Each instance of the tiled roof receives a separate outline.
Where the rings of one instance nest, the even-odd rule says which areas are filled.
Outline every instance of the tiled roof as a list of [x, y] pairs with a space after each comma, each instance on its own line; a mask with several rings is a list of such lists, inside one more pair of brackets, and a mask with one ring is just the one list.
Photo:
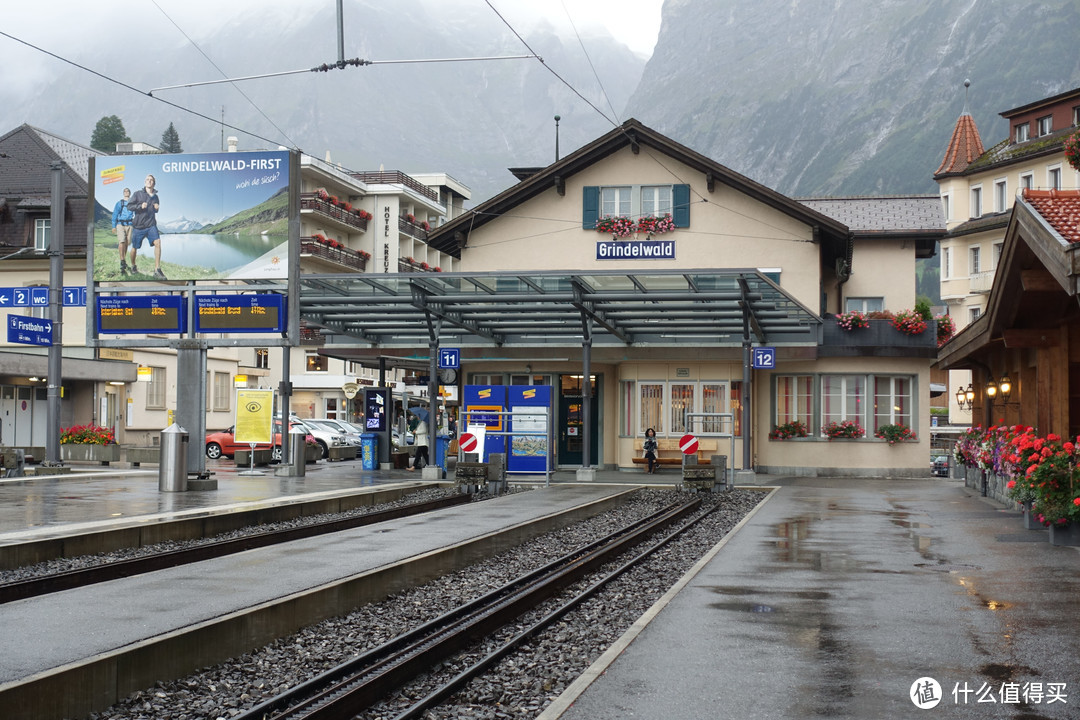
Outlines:
[[799, 198], [800, 203], [826, 216], [841, 222], [854, 232], [889, 232], [944, 231], [945, 223], [941, 201], [937, 195], [920, 195], [914, 196]]
[[948, 148], [941, 164], [935, 172], [935, 176], [947, 173], [960, 173], [985, 152], [977, 128], [971, 115], [965, 112], [959, 118], [954, 129]]
[[1080, 243], [1080, 190], [1052, 190], [1044, 191], [1025, 189], [1022, 197], [1069, 243]]

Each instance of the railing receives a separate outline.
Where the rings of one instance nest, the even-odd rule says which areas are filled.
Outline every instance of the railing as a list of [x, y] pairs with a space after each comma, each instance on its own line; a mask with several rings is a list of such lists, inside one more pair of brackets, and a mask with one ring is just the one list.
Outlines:
[[368, 220], [363, 219], [352, 211], [347, 211], [343, 207], [334, 205], [317, 197], [314, 193], [303, 193], [301, 197], [301, 210], [311, 210], [363, 231], [367, 231]]
[[398, 171], [381, 172], [373, 171], [352, 173], [349, 176], [369, 184], [398, 184], [403, 185], [438, 203], [439, 199], [437, 192], [405, 174]]
[[351, 249], [345, 248], [333, 248], [323, 244], [310, 237], [301, 237], [301, 254], [307, 254], [313, 257], [317, 257], [355, 270], [364, 271], [366, 267], [366, 262], [368, 258]]
[[991, 270], [977, 273], [972, 273], [969, 277], [969, 291], [972, 293], [989, 293], [992, 287], [995, 271]]
[[407, 273], [426, 272], [441, 272], [441, 268], [429, 265], [415, 260], [411, 261], [406, 258], [399, 258], [398, 265], [398, 271]]
[[411, 222], [404, 217], [399, 217], [399, 231], [419, 240], [426, 242], [428, 237], [428, 231], [424, 229], [421, 225]]

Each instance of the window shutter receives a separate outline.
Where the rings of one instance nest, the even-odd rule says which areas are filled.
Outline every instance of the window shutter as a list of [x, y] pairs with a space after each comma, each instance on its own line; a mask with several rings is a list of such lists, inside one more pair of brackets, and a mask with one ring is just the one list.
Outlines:
[[583, 229], [594, 230], [599, 218], [599, 202], [600, 190], [599, 186], [585, 186], [583, 189]]
[[678, 184], [673, 186], [673, 220], [675, 227], [690, 227], [690, 187], [686, 184]]

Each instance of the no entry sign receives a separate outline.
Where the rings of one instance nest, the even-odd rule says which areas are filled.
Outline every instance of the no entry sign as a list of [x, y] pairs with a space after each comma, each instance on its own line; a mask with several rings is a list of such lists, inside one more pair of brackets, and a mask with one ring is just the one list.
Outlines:
[[460, 436], [459, 445], [463, 452], [473, 452], [476, 450], [478, 442], [476, 436], [470, 433], [464, 433]]
[[696, 454], [698, 450], [698, 440], [693, 434], [686, 434], [680, 438], [679, 445], [682, 452], [687, 455]]

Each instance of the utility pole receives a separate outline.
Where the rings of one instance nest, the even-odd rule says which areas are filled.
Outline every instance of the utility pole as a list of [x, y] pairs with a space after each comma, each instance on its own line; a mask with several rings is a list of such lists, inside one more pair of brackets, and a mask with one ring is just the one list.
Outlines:
[[65, 241], [64, 218], [65, 203], [64, 182], [64, 162], [55, 160], [51, 165], [51, 187], [49, 249], [49, 318], [51, 326], [52, 340], [48, 353], [47, 417], [46, 462], [51, 466], [63, 465], [60, 458], [60, 434], [62, 367], [62, 332], [63, 270]]

